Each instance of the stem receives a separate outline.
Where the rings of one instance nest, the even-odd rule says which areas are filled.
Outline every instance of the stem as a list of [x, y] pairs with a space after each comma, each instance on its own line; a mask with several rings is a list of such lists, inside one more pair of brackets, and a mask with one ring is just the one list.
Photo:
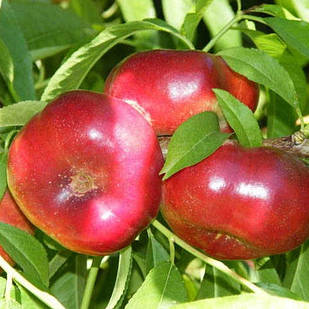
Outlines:
[[19, 102], [20, 100], [19, 96], [16, 91], [14, 87], [13, 83], [9, 83], [8, 86], [8, 88], [15, 102]]
[[[296, 156], [300, 158], [309, 158], [309, 139], [304, 136], [303, 140], [295, 139], [295, 136], [299, 134], [296, 132], [290, 136], [264, 139], [263, 142], [263, 146], [271, 147], [287, 152]], [[162, 153], [165, 159], [167, 156], [168, 151], [168, 147], [171, 137], [171, 136], [160, 136], [159, 141]], [[299, 132], [309, 135], [304, 127], [304, 131], [300, 130]]]
[[241, 0], [237, 0], [237, 12], [241, 12]]
[[263, 20], [263, 18], [256, 16], [244, 14], [244, 15], [241, 16], [241, 19], [245, 19], [255, 21], [261, 23], [265, 25], [269, 25]]
[[169, 239], [173, 239], [176, 243], [184, 249], [189, 252], [196, 257], [200, 259], [206, 263], [214, 267], [227, 275], [232, 278], [239, 283], [248, 288], [252, 291], [257, 294], [263, 295], [267, 295], [267, 293], [249, 281], [239, 275], [235, 272], [228, 268], [225, 264], [220, 261], [216, 260], [205, 255], [196, 249], [192, 247], [178, 237], [160, 223], [160, 222], [156, 220], [151, 224]]
[[296, 109], [296, 114], [297, 112], [298, 119], [300, 123], [300, 128], [301, 126], [300, 131], [303, 132], [304, 132], [305, 126], [304, 118], [302, 114], [301, 110], [298, 106]]
[[169, 238], [170, 254], [170, 260], [173, 265], [175, 261], [175, 253], [174, 238], [172, 237], [170, 238]]
[[13, 278], [12, 277], [11, 273], [7, 273], [6, 287], [5, 290], [5, 299], [8, 303], [11, 297], [12, 281]]
[[27, 280], [9, 264], [0, 256], [0, 266], [7, 274], [9, 279], [10, 276], [17, 282], [32, 293], [34, 295], [38, 298], [44, 303], [51, 308], [56, 309], [65, 309], [65, 307], [54, 297], [46, 292], [43, 291], [39, 289]]
[[223, 35], [236, 23], [242, 18], [241, 12], [237, 12], [233, 19], [232, 19], [216, 34], [208, 43], [203, 50], [204, 52], [208, 52]]
[[111, 17], [116, 13], [118, 9], [118, 5], [116, 1], [111, 5], [111, 6], [102, 13], [102, 17], [105, 19], [107, 19]]
[[12, 137], [19, 131], [17, 130], [14, 130], [10, 131], [6, 137], [4, 147], [5, 152], [8, 152], [9, 147]]
[[100, 266], [102, 258], [101, 256], [97, 257], [94, 257], [93, 260], [92, 265], [89, 272], [83, 297], [81, 307], [81, 309], [88, 309], [90, 303], [93, 290], [97, 276]]

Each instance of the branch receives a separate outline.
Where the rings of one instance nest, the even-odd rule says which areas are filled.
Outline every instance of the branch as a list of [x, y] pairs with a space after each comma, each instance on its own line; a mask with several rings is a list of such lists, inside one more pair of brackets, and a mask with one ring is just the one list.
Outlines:
[[[263, 140], [263, 146], [276, 148], [294, 155], [301, 158], [309, 158], [309, 141], [302, 132], [299, 131], [290, 136], [275, 138], [267, 139]], [[158, 138], [164, 158], [166, 157], [168, 150], [168, 145], [172, 136], [159, 136]]]

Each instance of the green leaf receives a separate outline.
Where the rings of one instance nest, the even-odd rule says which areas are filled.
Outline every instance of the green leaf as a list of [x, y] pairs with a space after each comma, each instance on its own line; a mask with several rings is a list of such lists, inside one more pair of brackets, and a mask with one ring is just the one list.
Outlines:
[[161, 20], [157, 19], [149, 19], [149, 20], [129, 22], [125, 24], [115, 25], [111, 26], [104, 30], [95, 38], [89, 43], [85, 45], [73, 53], [63, 64], [52, 77], [42, 96], [42, 101], [48, 101], [54, 98], [63, 92], [75, 89], [77, 89], [87, 74], [96, 62], [109, 50], [118, 43], [129, 36], [143, 30], [157, 30], [166, 32], [174, 35], [192, 47], [191, 43], [187, 39], [183, 37], [174, 29]]
[[289, 20], [277, 17], [272, 17], [268, 18], [264, 18], [265, 21], [288, 45], [297, 51], [308, 59], [309, 59], [309, 42], [307, 38], [309, 37], [309, 23], [302, 21]]
[[7, 47], [4, 42], [0, 39], [0, 72], [3, 78], [7, 84], [8, 86], [12, 84], [14, 79], [14, 67], [13, 60]]
[[258, 31], [246, 29], [241, 28], [241, 31], [249, 37], [254, 43], [257, 47], [259, 49], [263, 51], [269, 55], [274, 58], [280, 58], [286, 49], [287, 47], [285, 43], [279, 38], [277, 34], [274, 33], [268, 34]]
[[257, 278], [253, 281], [257, 281], [259, 283], [281, 285], [281, 281], [277, 271], [274, 266], [271, 259], [269, 257], [265, 257], [256, 261], [256, 269], [257, 267], [256, 273], [255, 271]]
[[246, 309], [287, 309], [296, 308], [307, 309], [309, 308], [309, 304], [305, 302], [298, 301], [287, 298], [266, 295], [248, 294], [244, 294], [240, 295], [234, 296], [229, 296], [217, 298], [208, 299], [194, 302], [172, 306], [171, 309], [225, 309], [229, 308]]
[[146, 269], [147, 273], [153, 268], [158, 266], [160, 263], [164, 262], [168, 262], [170, 259], [169, 255], [162, 245], [158, 242], [152, 234], [153, 233], [149, 233], [148, 244], [147, 248], [146, 261]]
[[[204, 15], [204, 21], [209, 29], [210, 32], [213, 38], [235, 15], [228, 0], [214, 0], [211, 4], [207, 9]], [[237, 30], [229, 30], [217, 41], [215, 46], [216, 50], [220, 50], [231, 47], [240, 46], [242, 42], [241, 39], [241, 33]]]
[[295, 63], [295, 55], [290, 54], [286, 51], [279, 59], [280, 63], [288, 73], [295, 87], [298, 100], [299, 101], [301, 110], [304, 111], [307, 103], [307, 84], [306, 77], [304, 71], [301, 66], [297, 63]]
[[268, 293], [272, 295], [277, 296], [289, 298], [297, 300], [302, 300], [299, 296], [292, 292], [288, 289], [281, 286], [277, 284], [271, 283], [261, 282], [257, 282], [259, 283], [255, 283], [255, 284], [263, 289]]
[[65, 251], [61, 251], [56, 254], [49, 263], [49, 279], [51, 279], [56, 273], [66, 262], [73, 252], [67, 250]]
[[22, 285], [18, 284], [17, 283], [20, 293], [21, 303], [23, 308], [28, 309], [45, 309], [49, 308], [42, 302], [30, 292], [23, 287]]
[[86, 281], [87, 271], [86, 262], [87, 264], [87, 256], [78, 254], [72, 256], [67, 265], [68, 266], [61, 275], [57, 277], [56, 281], [54, 281], [50, 288], [53, 295], [64, 305], [66, 309], [79, 309], [81, 304], [84, 289]]
[[101, 11], [104, 4], [105, 3], [98, 3], [91, 0], [70, 0], [69, 3], [70, 8], [80, 17], [91, 24], [98, 24], [102, 23]]
[[0, 109], [0, 127], [17, 126], [21, 126], [27, 123], [34, 115], [43, 110], [47, 103], [40, 101], [24, 101], [12, 105], [6, 106]]
[[150, 271], [142, 285], [138, 291], [134, 295], [130, 300], [125, 309], [132, 309], [157, 308], [155, 309], [167, 308], [176, 303], [181, 303], [187, 300], [186, 290], [181, 276], [179, 272], [175, 266], [169, 263], [162, 263]]
[[204, 277], [202, 281], [199, 293], [197, 299], [211, 298], [218, 297], [233, 295], [240, 293], [240, 285], [228, 276], [215, 268], [207, 265]]
[[[0, 298], [1, 298], [5, 297], [5, 293], [7, 281], [5, 278], [1, 277], [0, 278]], [[11, 289], [10, 294], [11, 299], [17, 300], [18, 299], [19, 301], [20, 296], [20, 292], [18, 288], [14, 285], [13, 285]]]
[[309, 283], [309, 241], [307, 241], [299, 248], [293, 251], [288, 254], [288, 261], [287, 266], [286, 275], [284, 279], [284, 286], [301, 297], [301, 298], [309, 302], [309, 291], [307, 287]]
[[272, 91], [269, 91], [269, 101], [267, 105], [267, 138], [273, 138], [285, 136], [288, 136], [295, 132], [296, 126], [295, 121], [296, 123], [297, 116], [295, 110], [285, 101], [282, 98]]
[[124, 298], [128, 285], [129, 280], [130, 278], [132, 266], [132, 250], [131, 246], [129, 246], [119, 254], [119, 258], [117, 275], [116, 280], [113, 291], [106, 309], [109, 309], [118, 308], [121, 304]]
[[191, 12], [186, 15], [183, 23], [181, 29], [181, 33], [185, 36], [190, 40], [192, 41], [194, 37], [195, 31], [197, 27], [202, 19], [205, 12], [208, 7], [214, 0], [198, 0], [196, 3], [195, 7], [195, 12], [191, 13]]
[[252, 10], [255, 12], [263, 13], [279, 17], [286, 18], [288, 14], [288, 11], [283, 8], [283, 7], [279, 5], [268, 4], [264, 4]]
[[296, 0], [277, 0], [278, 3], [297, 15], [302, 19], [308, 22], [309, 22], [309, 0], [300, 0], [302, 1]]
[[245, 76], [249, 79], [261, 84], [271, 89], [288, 102], [294, 108], [299, 106], [294, 85], [289, 75], [284, 68], [280, 65], [278, 61], [263, 52], [258, 50], [239, 47], [221, 51], [218, 55], [222, 56], [224, 59], [233, 70]]
[[55, 54], [61, 51], [69, 48], [91, 38], [94, 32], [87, 24], [69, 10], [65, 10], [51, 3], [31, 0], [14, 0], [11, 5], [27, 43], [32, 56], [33, 60], [41, 59]]
[[175, 0], [162, 0], [162, 5], [164, 16], [167, 22], [174, 27], [179, 30], [180, 30], [183, 23], [187, 14], [191, 12], [191, 13], [194, 12], [194, 5], [192, 0], [181, 0], [183, 1]]
[[142, 20], [146, 18], [155, 18], [156, 14], [154, 6], [152, 0], [143, 0], [142, 2], [139, 0], [117, 0], [117, 2], [121, 10], [125, 20], [128, 21], [135, 21]]
[[220, 147], [225, 140], [230, 136], [230, 134], [219, 132], [219, 126], [218, 119], [216, 114], [211, 112], [203, 112], [190, 118], [179, 126], [170, 140], [166, 161], [160, 173], [161, 174], [165, 173], [163, 180], [167, 179], [182, 169], [189, 166], [196, 164], [213, 153], [216, 149]]
[[0, 154], [0, 202], [7, 188], [7, 171], [6, 173], [7, 167], [7, 153], [4, 153]]
[[31, 100], [35, 99], [35, 93], [33, 80], [32, 73], [32, 62], [30, 54], [28, 50], [26, 42], [16, 19], [14, 12], [11, 7], [7, 0], [3, 0], [0, 11], [0, 36], [3, 42], [6, 46], [10, 54], [13, 61], [14, 67], [14, 79], [13, 83], [16, 99], [25, 100]]
[[258, 123], [254, 117], [253, 113], [249, 108], [234, 97], [229, 93], [223, 90], [217, 89], [213, 89], [216, 95], [219, 104], [226, 119], [235, 132], [240, 143], [242, 145], [246, 147], [258, 147], [262, 145], [262, 137], [260, 129]]
[[28, 233], [10, 225], [0, 222], [0, 243], [4, 249], [12, 258], [23, 270], [26, 277], [32, 282], [37, 285], [41, 288], [46, 289], [49, 283], [48, 272], [48, 262], [46, 252], [44, 248], [38, 240]]
[[0, 302], [0, 309], [21, 309], [23, 308], [21, 304], [15, 300], [13, 299], [5, 300], [7, 299], [1, 299]]
[[[147, 18], [156, 18], [156, 13], [155, 8], [152, 0], [142, 0], [144, 1], [136, 0], [116, 0], [119, 6], [123, 15], [125, 22], [136, 21], [140, 21]], [[142, 31], [144, 32], [139, 32], [134, 35], [139, 41], [140, 49], [159, 47], [159, 42], [158, 33], [153, 31]]]

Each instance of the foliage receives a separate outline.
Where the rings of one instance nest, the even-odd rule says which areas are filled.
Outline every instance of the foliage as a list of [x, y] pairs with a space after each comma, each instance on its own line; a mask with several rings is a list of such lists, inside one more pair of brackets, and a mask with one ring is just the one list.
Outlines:
[[[49, 101], [61, 93], [79, 88], [102, 92], [105, 77], [115, 65], [127, 56], [137, 51], [160, 48], [181, 49], [197, 49], [219, 53], [232, 68], [260, 85], [260, 101], [255, 115], [224, 90], [214, 90], [225, 117], [234, 130], [240, 143], [250, 148], [261, 145], [262, 137], [278, 137], [294, 133], [300, 128], [295, 124], [298, 117], [303, 130], [306, 120], [301, 117], [309, 112], [307, 79], [309, 58], [309, 1], [289, 0], [268, 1], [267, 6], [258, 0], [245, 1], [201, 0], [123, 0], [72, 0], [68, 1], [30, 0], [1, 0], [0, 5], [0, 100], [2, 107], [0, 111], [0, 198], [6, 189], [6, 165], [8, 149], [12, 138], [29, 119], [44, 108]], [[4, 270], [0, 278], [0, 306], [7, 308], [94, 308], [161, 308], [226, 308], [234, 306], [238, 308], [309, 308], [309, 253], [308, 242], [286, 254], [250, 261], [233, 261], [221, 262], [209, 258], [180, 240], [161, 224], [163, 218], [159, 217], [154, 224], [141, 234], [130, 247], [121, 252], [99, 260], [69, 252], [40, 232], [34, 237], [5, 224], [0, 223], [0, 243], [17, 263], [16, 271], [0, 257], [0, 265]], [[190, 119], [179, 127], [172, 139], [166, 163], [162, 171], [166, 179], [183, 168], [197, 163], [215, 151], [230, 135], [220, 132], [216, 114], [204, 112]]]

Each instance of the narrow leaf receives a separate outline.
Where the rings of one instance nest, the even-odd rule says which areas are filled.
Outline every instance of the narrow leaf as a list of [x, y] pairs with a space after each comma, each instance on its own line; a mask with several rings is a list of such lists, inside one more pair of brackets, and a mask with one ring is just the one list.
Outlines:
[[256, 269], [257, 267], [256, 273], [255, 271], [257, 277], [255, 281], [259, 283], [281, 285], [281, 281], [277, 271], [273, 264], [271, 259], [268, 257], [267, 257], [259, 259], [256, 263]]
[[274, 58], [280, 58], [286, 49], [287, 47], [285, 43], [279, 38], [277, 34], [274, 33], [268, 34], [258, 31], [246, 29], [241, 28], [241, 31], [249, 37], [254, 43], [257, 47], [259, 49], [263, 51], [269, 55]]
[[196, 4], [195, 12], [187, 14], [181, 28], [181, 33], [185, 36], [190, 40], [192, 41], [194, 37], [195, 31], [208, 7], [212, 2], [214, 0], [198, 0]]
[[204, 277], [201, 284], [200, 290], [198, 294], [198, 299], [210, 298], [226, 296], [237, 294], [240, 294], [240, 285], [228, 276], [215, 268], [207, 265]]
[[166, 161], [160, 173], [161, 174], [165, 173], [163, 180], [167, 179], [174, 174], [184, 168], [196, 164], [211, 154], [224, 143], [223, 142], [228, 138], [230, 134], [219, 132], [219, 126], [218, 119], [216, 114], [211, 112], [203, 112], [192, 117], [179, 126], [172, 137], [168, 147], [168, 152]]
[[278, 61], [263, 52], [258, 50], [239, 47], [221, 51], [218, 55], [222, 56], [231, 68], [237, 72], [245, 76], [249, 79], [261, 84], [271, 89], [288, 102], [294, 108], [298, 106], [299, 102], [298, 102], [294, 85], [289, 75], [284, 68], [280, 65]]
[[42, 96], [42, 101], [48, 101], [54, 98], [61, 93], [70, 90], [77, 89], [87, 74], [96, 62], [109, 50], [118, 43], [129, 36], [134, 34], [139, 31], [148, 30], [158, 30], [173, 34], [189, 46], [192, 47], [192, 44], [185, 38], [178, 33], [177, 30], [168, 25], [164, 21], [157, 19], [148, 19], [150, 20], [128, 22], [124, 24], [116, 25], [111, 26], [104, 30], [95, 38], [89, 43], [83, 46], [72, 54], [63, 64], [52, 77]]
[[142, 309], [146, 308], [150, 309], [154, 308], [158, 309], [170, 307], [172, 305], [185, 302], [187, 299], [186, 290], [181, 276], [179, 272], [175, 266], [169, 263], [162, 263], [155, 268], [150, 271], [142, 285], [138, 291], [134, 295], [129, 302], [125, 308], [128, 309]]
[[15, 126], [21, 126], [28, 122], [32, 117], [43, 109], [47, 104], [47, 103], [40, 101], [24, 101], [18, 103], [7, 106], [4, 107], [0, 109], [0, 127]]
[[240, 143], [242, 145], [246, 147], [258, 147], [262, 145], [262, 137], [260, 129], [258, 124], [251, 110], [245, 105], [239, 101], [229, 93], [223, 90], [216, 89], [212, 91], [214, 91], [218, 100], [220, 106], [226, 119], [235, 132]]
[[183, 1], [175, 0], [162, 0], [162, 5], [164, 16], [167, 22], [174, 27], [179, 30], [180, 30], [183, 23], [187, 14], [191, 12], [192, 14], [194, 7], [193, 0], [181, 0]]
[[302, 21], [288, 20], [283, 18], [275, 17], [263, 18], [269, 26], [290, 46], [308, 59], [309, 59], [309, 43], [308, 39], [309, 35], [309, 23]]
[[294, 133], [296, 128], [296, 124], [295, 124], [297, 117], [295, 110], [285, 101], [282, 98], [272, 91], [269, 91], [269, 101], [267, 105], [267, 138], [273, 138], [285, 136], [288, 136]]
[[4, 249], [12, 258], [23, 270], [26, 277], [35, 284], [42, 288], [47, 288], [49, 283], [48, 272], [48, 262], [46, 252], [44, 248], [39, 241], [32, 236], [28, 233], [10, 225], [0, 222], [0, 243]]
[[170, 258], [169, 255], [162, 245], [158, 242], [152, 234], [150, 234], [148, 240], [147, 252], [146, 259], [146, 269], [147, 273], [153, 268], [157, 266], [161, 263], [164, 262], [168, 262]]
[[106, 309], [112, 309], [117, 307], [120, 306], [125, 295], [130, 277], [132, 265], [132, 250], [131, 246], [129, 246], [119, 254], [119, 258], [117, 275], [116, 280], [113, 291]]
[[13, 10], [7, 0], [3, 0], [2, 3], [0, 13], [0, 36], [4, 43], [8, 49], [12, 58], [14, 65], [14, 79], [13, 83], [16, 94], [20, 100], [30, 100], [35, 99], [35, 95], [33, 79], [32, 74], [32, 60], [29, 52], [27, 46], [25, 39], [20, 29]]
[[48, 307], [30, 292], [23, 287], [22, 285], [18, 284], [17, 283], [20, 293], [20, 298], [21, 300], [22, 308], [29, 309], [47, 309]]
[[285, 18], [287, 17], [287, 12], [288, 12], [285, 8], [280, 5], [266, 4], [259, 6], [252, 11], [256, 12], [268, 14], [274, 16]]
[[228, 308], [247, 309], [292, 309], [290, 308], [309, 309], [309, 303], [294, 300], [287, 298], [266, 295], [248, 294], [242, 294], [235, 296], [230, 296], [208, 299], [189, 303], [172, 306], [171, 309], [224, 309]]
[[154, 6], [152, 0], [143, 0], [142, 2], [139, 0], [116, 0], [119, 5], [126, 21], [134, 21], [141, 20], [147, 18], [155, 18], [156, 14]]
[[277, 284], [261, 282], [257, 282], [259, 283], [255, 283], [255, 284], [263, 289], [270, 294], [275, 296], [279, 296], [293, 299], [298, 300], [303, 300], [299, 296], [292, 292], [288, 289], [281, 286]]
[[14, 75], [14, 67], [13, 60], [7, 47], [3, 41], [3, 40], [0, 39], [0, 72], [4, 80], [6, 81], [7, 85], [9, 85], [13, 83]]
[[307, 287], [309, 283], [309, 241], [307, 241], [299, 248], [293, 251], [288, 254], [288, 259], [286, 275], [284, 281], [284, 286], [291, 290], [293, 292], [300, 296], [303, 300], [309, 301], [309, 291]]
[[68, 259], [71, 256], [72, 252], [70, 251], [60, 251], [55, 255], [49, 263], [49, 279], [51, 279], [56, 273], [64, 264]]
[[87, 269], [86, 265], [88, 256], [77, 254], [72, 256], [68, 262], [67, 267], [61, 275], [57, 276], [56, 281], [52, 283], [51, 290], [52, 294], [56, 296], [63, 305], [68, 309], [76, 309], [80, 308], [81, 303], [86, 280], [87, 273]]
[[17, 21], [24, 36], [32, 56], [33, 60], [41, 59], [50, 56], [54, 55], [59, 52], [81, 43], [81, 42], [90, 40], [94, 33], [94, 32], [88, 24], [84, 22], [70, 10], [60, 8], [60, 7], [51, 3], [47, 2], [31, 0], [18, 0], [12, 1], [11, 6], [14, 11]]
[[[156, 13], [155, 8], [152, 0], [142, 0], [144, 1], [136, 0], [116, 0], [120, 8], [126, 22], [135, 21], [139, 21], [148, 18], [156, 18]], [[135, 34], [135, 36], [139, 41], [140, 48], [144, 49], [150, 46], [158, 46], [159, 40], [158, 33], [153, 31], [146, 31], [140, 32]]]
[[303, 1], [295, 0], [287, 0], [283, 1], [281, 0], [281, 5], [283, 5], [289, 10], [297, 15], [302, 19], [308, 22], [309, 22], [309, 0], [301, 0]]

